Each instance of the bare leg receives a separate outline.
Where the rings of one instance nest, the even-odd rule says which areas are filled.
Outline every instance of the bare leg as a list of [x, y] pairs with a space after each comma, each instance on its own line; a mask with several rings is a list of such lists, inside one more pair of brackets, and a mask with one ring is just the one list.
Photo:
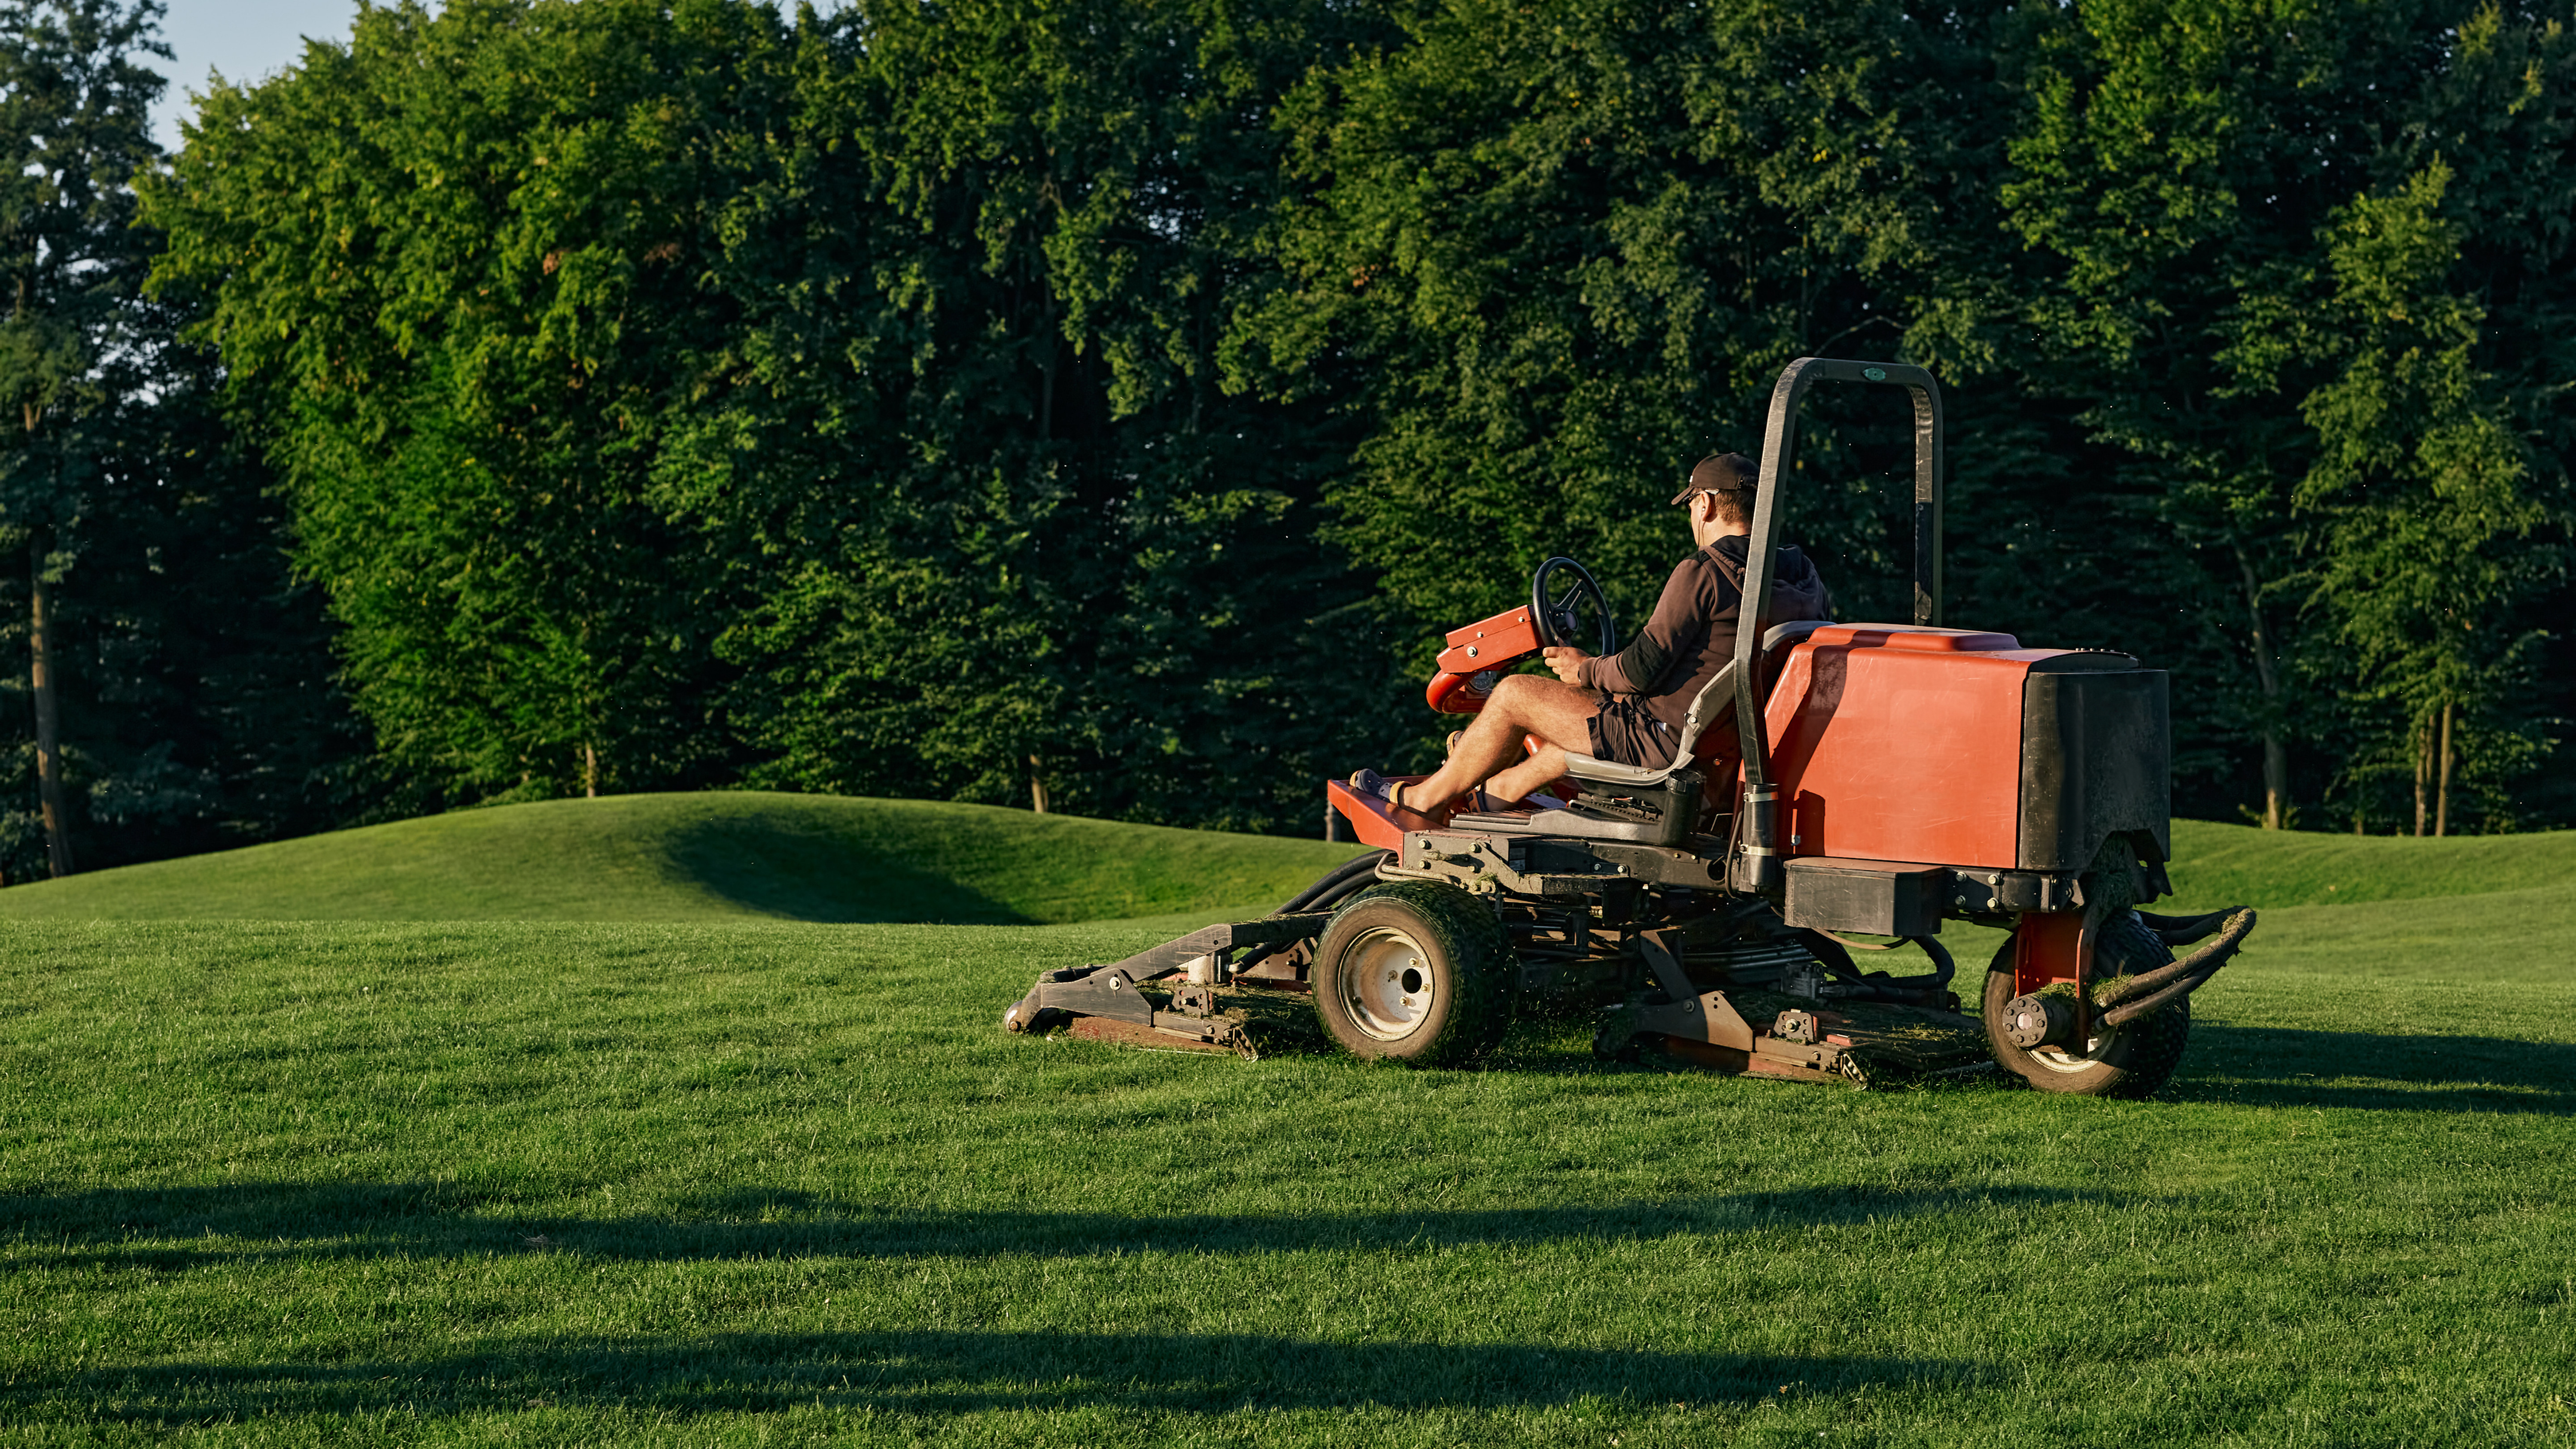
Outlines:
[[[1589, 751], [1589, 722], [1599, 706], [1598, 694], [1540, 675], [1509, 675], [1499, 682], [1491, 698], [1465, 731], [1446, 763], [1425, 781], [1403, 788], [1403, 804], [1414, 809], [1437, 809], [1465, 791], [1505, 775], [1497, 791], [1525, 777], [1532, 777], [1531, 790], [1562, 773], [1565, 749]], [[1523, 737], [1534, 733], [1554, 748], [1524, 759]], [[1545, 776], [1533, 773], [1552, 760], [1552, 766]]]
[[1548, 743], [1521, 763], [1505, 770], [1489, 779], [1484, 787], [1493, 798], [1507, 808], [1565, 775], [1566, 749]]

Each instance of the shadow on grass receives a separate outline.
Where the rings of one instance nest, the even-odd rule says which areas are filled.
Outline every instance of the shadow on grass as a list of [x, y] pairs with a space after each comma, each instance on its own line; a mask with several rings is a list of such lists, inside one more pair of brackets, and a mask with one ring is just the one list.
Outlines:
[[802, 1191], [752, 1188], [704, 1196], [665, 1214], [594, 1218], [531, 1213], [442, 1184], [248, 1184], [168, 1189], [102, 1189], [61, 1195], [0, 1197], [0, 1224], [42, 1258], [178, 1271], [221, 1263], [391, 1257], [451, 1258], [550, 1253], [629, 1261], [1107, 1255], [1382, 1250], [1579, 1240], [1598, 1242], [1838, 1225], [1947, 1212], [2128, 1201], [2119, 1194], [2024, 1186], [1949, 1190], [1844, 1186], [1605, 1206], [1479, 1211], [1428, 1211], [1326, 1216], [1220, 1215], [1123, 1216], [1075, 1211], [891, 1211], [833, 1202]]
[[243, 1365], [183, 1363], [18, 1373], [0, 1388], [0, 1403], [20, 1425], [50, 1416], [180, 1425], [282, 1415], [437, 1414], [550, 1407], [680, 1415], [822, 1407], [912, 1413], [1109, 1408], [1211, 1412], [1326, 1408], [1509, 1408], [1593, 1401], [1708, 1405], [1776, 1399], [1784, 1386], [1800, 1393], [1983, 1381], [1983, 1367], [1931, 1360], [1736, 1356], [1409, 1342], [1330, 1343], [1248, 1335], [1143, 1335], [934, 1330], [843, 1334], [722, 1334], [678, 1340], [533, 1341], [449, 1358]]
[[[2485, 1037], [2350, 1033], [2235, 1025], [2201, 1020], [2193, 1023], [2186, 1055], [2175, 1078], [2157, 1094], [2159, 1099], [2267, 1107], [2295, 1106], [2447, 1113], [2576, 1113], [2576, 1045]], [[1492, 1069], [1511, 1074], [1566, 1075], [1650, 1072], [1693, 1074], [1705, 1069], [1649, 1052], [1634, 1062], [1600, 1063], [1557, 1022], [1549, 1021], [1553, 1036], [1530, 1035], [1511, 1041]], [[1896, 1090], [2019, 1090], [2020, 1079], [1984, 1072], [1896, 1081]], [[1829, 1092], [1845, 1090], [1834, 1084], [1763, 1082], [1763, 1090]]]
[[2304, 1106], [2442, 1112], [2576, 1113], [2576, 1045], [2483, 1037], [2383, 1035], [2240, 1026], [2195, 1021], [2181, 1072], [2163, 1094], [2173, 1099], [2261, 1106]]
[[853, 840], [819, 820], [775, 812], [737, 816], [722, 815], [690, 823], [673, 834], [668, 848], [673, 865], [683, 875], [711, 893], [763, 914], [806, 922], [1024, 925], [1037, 923], [1015, 909], [949, 877], [916, 866], [893, 851]]

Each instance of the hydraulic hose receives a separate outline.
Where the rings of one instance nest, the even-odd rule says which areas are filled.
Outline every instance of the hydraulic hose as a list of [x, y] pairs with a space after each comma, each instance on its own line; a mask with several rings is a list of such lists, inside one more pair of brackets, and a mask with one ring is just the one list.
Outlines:
[[1354, 873], [1308, 902], [1304, 909], [1311, 912], [1331, 909], [1375, 883], [1374, 873]]
[[1392, 854], [1388, 851], [1378, 850], [1361, 855], [1332, 868], [1289, 901], [1277, 909], [1273, 914], [1290, 914], [1311, 908], [1323, 897], [1336, 893], [1334, 888], [1362, 874], [1373, 876], [1378, 866]]
[[1825, 970], [1828, 975], [1848, 983], [1860, 983], [1866, 979], [1842, 944], [1824, 932], [1800, 927], [1792, 933]]
[[[2105, 1024], [2114, 1026], [2166, 1004], [2198, 988], [2234, 955], [2256, 924], [2258, 914], [2248, 907], [2224, 913], [2227, 929], [2182, 960], [2114, 983], [2097, 1000], [2097, 1008], [2115, 1008], [2104, 1018]], [[2178, 992], [2169, 988], [2187, 981]], [[2138, 1004], [2143, 997], [2153, 1004]]]
[[2190, 917], [2169, 917], [2143, 911], [2136, 912], [2140, 920], [2170, 948], [2198, 942], [2219, 928], [2237, 908], [2224, 909]]
[[[1375, 881], [1376, 868], [1391, 856], [1393, 852], [1378, 850], [1361, 855], [1334, 867], [1273, 913], [1279, 915], [1328, 909]], [[1285, 949], [1290, 944], [1285, 942], [1252, 948], [1233, 969], [1240, 972]]]
[[2104, 1028], [2114, 1028], [2167, 1006], [2189, 995], [2207, 983], [2216, 973], [2218, 967], [2212, 967], [2195, 975], [2171, 982], [2161, 990], [2143, 999], [2133, 999], [2103, 1015], [2101, 1023]]
[[1945, 949], [1931, 937], [1904, 938], [1922, 948], [1937, 968], [1931, 977], [1892, 978], [1883, 973], [1862, 973], [1843, 944], [1826, 932], [1801, 928], [1795, 934], [1831, 975], [1844, 985], [1836, 994], [1846, 1000], [1871, 1000], [1910, 1005], [1925, 992], [1946, 989], [1955, 975], [1955, 961]]

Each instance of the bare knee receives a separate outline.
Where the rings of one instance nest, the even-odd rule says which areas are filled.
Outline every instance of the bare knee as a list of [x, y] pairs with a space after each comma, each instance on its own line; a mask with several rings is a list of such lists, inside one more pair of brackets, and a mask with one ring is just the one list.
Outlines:
[[1588, 722], [1598, 707], [1598, 695], [1540, 675], [1511, 675], [1498, 682], [1486, 712], [1500, 715], [1509, 727], [1530, 733], [1562, 747], [1581, 748], [1589, 743]]
[[1488, 704], [1488, 710], [1498, 706], [1517, 717], [1525, 716], [1530, 706], [1545, 696], [1552, 681], [1536, 675], [1514, 674], [1506, 676], [1497, 682]]

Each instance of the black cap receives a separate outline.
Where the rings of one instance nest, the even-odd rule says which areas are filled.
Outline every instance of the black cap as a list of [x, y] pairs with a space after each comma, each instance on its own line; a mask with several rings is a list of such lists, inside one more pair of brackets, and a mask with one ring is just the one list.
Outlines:
[[1739, 453], [1720, 453], [1706, 456], [1690, 470], [1683, 489], [1670, 500], [1671, 505], [1679, 505], [1699, 492], [1750, 492], [1755, 489], [1759, 465], [1752, 459]]

